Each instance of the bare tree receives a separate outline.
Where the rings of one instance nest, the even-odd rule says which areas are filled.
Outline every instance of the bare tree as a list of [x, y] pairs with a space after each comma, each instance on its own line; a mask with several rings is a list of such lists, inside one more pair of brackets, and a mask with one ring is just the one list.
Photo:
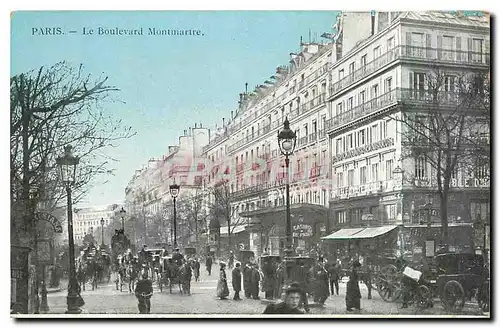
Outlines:
[[[400, 132], [402, 137], [402, 160], [406, 160], [414, 165], [415, 172], [405, 172], [405, 179], [423, 187], [437, 185], [437, 193], [440, 199], [440, 219], [442, 228], [441, 233], [443, 243], [448, 244], [448, 201], [450, 189], [459, 169], [465, 174], [477, 171], [489, 163], [489, 142], [485, 143], [482, 136], [489, 135], [490, 114], [489, 101], [489, 83], [485, 75], [480, 72], [469, 73], [458, 76], [451, 76], [436, 69], [425, 76], [425, 88], [410, 90], [407, 98], [415, 101], [415, 107], [409, 102], [405, 106], [401, 116], [396, 115], [392, 117], [403, 124]], [[427, 166], [431, 166], [431, 173], [427, 175]], [[479, 178], [485, 179], [487, 174], [482, 174]]]
[[134, 136], [130, 127], [123, 127], [120, 120], [116, 120], [104, 113], [103, 102], [115, 100], [109, 96], [118, 89], [107, 84], [108, 77], [102, 76], [94, 78], [89, 74], [84, 74], [83, 65], [75, 68], [62, 61], [51, 67], [44, 67], [11, 77], [10, 82], [11, 95], [10, 99], [11, 115], [11, 203], [13, 210], [11, 220], [15, 233], [21, 229], [29, 229], [33, 227], [32, 216], [28, 213], [30, 193], [35, 188], [39, 190], [36, 201], [46, 203], [48, 207], [56, 207], [65, 196], [64, 190], [58, 187], [59, 175], [54, 161], [60, 155], [64, 146], [71, 144], [80, 158], [79, 173], [75, 188], [75, 203], [83, 197], [97, 177], [112, 174], [113, 170], [108, 166], [113, 159], [106, 156], [102, 151], [107, 147], [113, 147], [116, 141]]
[[186, 224], [187, 229], [189, 233], [195, 235], [195, 244], [198, 249], [199, 245], [199, 236], [204, 232], [207, 225], [208, 220], [208, 216], [203, 206], [204, 197], [205, 193], [200, 188], [196, 188], [194, 194], [182, 200], [180, 208], [182, 213], [181, 215], [185, 216]]
[[[229, 180], [222, 180], [213, 187], [210, 191], [213, 201], [209, 206], [209, 210], [212, 216], [217, 219], [222, 218], [227, 225], [228, 239], [228, 246], [231, 250], [231, 236], [233, 232], [235, 227], [240, 223], [241, 218], [237, 218], [236, 213], [237, 213], [236, 209], [233, 205], [234, 201], [231, 193]], [[233, 220], [238, 219], [235, 221]]]

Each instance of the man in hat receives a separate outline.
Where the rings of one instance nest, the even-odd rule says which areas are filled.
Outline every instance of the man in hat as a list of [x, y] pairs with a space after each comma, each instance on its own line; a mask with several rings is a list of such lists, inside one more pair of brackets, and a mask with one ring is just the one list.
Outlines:
[[232, 271], [232, 285], [235, 293], [233, 299], [234, 300], [242, 300], [239, 295], [239, 293], [241, 290], [241, 276], [240, 263], [236, 262], [235, 268]]
[[251, 274], [251, 293], [252, 297], [255, 301], [260, 299], [259, 294], [259, 290], [260, 276], [260, 272], [257, 264], [253, 264]]
[[177, 247], [176, 247], [172, 256], [172, 260], [178, 265], [181, 265], [184, 258], [185, 257], [181, 254], [180, 253], [180, 249]]
[[297, 283], [291, 285], [286, 292], [285, 301], [275, 304], [269, 304], [264, 311], [263, 314], [303, 314], [303, 312], [299, 310], [299, 305], [301, 301], [301, 296], [303, 293], [301, 289], [296, 286], [300, 285]]
[[360, 311], [360, 303], [361, 295], [360, 291], [359, 284], [358, 272], [361, 265], [356, 259], [352, 264], [352, 270], [347, 284], [346, 293], [346, 307], [349, 312], [354, 308]]
[[147, 271], [143, 271], [142, 275], [142, 279], [137, 282], [135, 290], [135, 294], [138, 300], [138, 304], [139, 312], [149, 314], [151, 306], [150, 299], [153, 293], [153, 289], [152, 282], [148, 277]]

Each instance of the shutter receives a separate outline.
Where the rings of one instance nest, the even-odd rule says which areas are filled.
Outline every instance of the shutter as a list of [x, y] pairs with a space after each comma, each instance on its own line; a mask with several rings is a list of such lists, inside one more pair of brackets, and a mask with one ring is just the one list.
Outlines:
[[411, 36], [411, 32], [406, 32], [406, 48], [405, 46], [402, 50], [402, 55], [405, 56], [411, 53]]
[[463, 60], [462, 55], [461, 38], [462, 37], [456, 37], [456, 58], [457, 62], [461, 62]]
[[432, 39], [430, 34], [426, 34], [426, 59], [435, 59], [433, 56], [432, 51], [433, 51], [431, 43]]
[[437, 36], [437, 59], [441, 59], [442, 57], [442, 36]]
[[468, 38], [467, 41], [468, 60], [468, 62], [471, 62], [472, 60], [472, 50], [473, 52], [472, 45], [472, 38]]

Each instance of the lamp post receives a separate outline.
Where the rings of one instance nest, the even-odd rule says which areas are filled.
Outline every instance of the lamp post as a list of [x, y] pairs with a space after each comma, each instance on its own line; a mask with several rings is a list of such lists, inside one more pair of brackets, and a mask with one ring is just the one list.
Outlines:
[[77, 304], [77, 300], [81, 299], [78, 282], [76, 278], [75, 261], [74, 239], [73, 234], [72, 208], [71, 189], [75, 182], [76, 168], [79, 162], [79, 158], [72, 155], [72, 147], [69, 145], [64, 148], [65, 152], [63, 156], [56, 159], [56, 163], [60, 167], [62, 180], [65, 186], [67, 197], [68, 236], [69, 244], [69, 282], [67, 300], [67, 314], [77, 314], [81, 313], [81, 310]]
[[104, 225], [105, 221], [104, 218], [101, 218], [100, 222], [101, 224], [101, 245], [102, 247], [100, 248], [104, 248], [105, 243], [104, 242]]
[[[428, 252], [427, 248], [428, 244], [430, 247], [430, 241], [434, 241], [434, 239], [431, 239], [430, 236], [432, 229], [432, 225], [431, 214], [433, 202], [433, 195], [429, 192], [426, 196], [426, 202], [425, 206], [427, 209], [426, 213], [427, 219], [427, 234], [425, 252], [425, 256], [434, 256], [434, 249], [432, 253]], [[434, 248], [435, 250], [435, 246], [434, 244]]]
[[292, 155], [296, 145], [296, 134], [291, 130], [289, 126], [289, 122], [287, 118], [285, 118], [284, 125], [284, 129], [278, 133], [278, 142], [281, 153], [285, 156], [285, 163], [287, 176], [286, 183], [286, 243], [285, 256], [290, 257], [293, 255], [291, 218], [290, 211], [290, 193], [289, 166], [289, 156]]
[[177, 225], [176, 218], [176, 199], [179, 193], [180, 186], [175, 183], [175, 181], [174, 180], [174, 184], [170, 185], [169, 190], [170, 188], [170, 193], [173, 199], [174, 211], [173, 225], [174, 235], [174, 245], [173, 243], [174, 249], [177, 248], [177, 228], [176, 223]]
[[124, 221], [126, 213], [126, 210], [124, 210], [123, 206], [119, 212], [120, 218], [121, 216], [122, 226], [122, 230], [124, 233]]

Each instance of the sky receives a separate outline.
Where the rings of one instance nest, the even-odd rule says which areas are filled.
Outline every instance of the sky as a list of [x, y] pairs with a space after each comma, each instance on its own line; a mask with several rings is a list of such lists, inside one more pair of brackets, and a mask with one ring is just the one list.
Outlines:
[[[114, 176], [107, 176], [108, 183], [95, 185], [80, 205], [97, 206], [123, 202], [125, 195], [124, 189], [136, 170], [142, 168], [150, 158], [160, 158], [167, 153], [168, 145], [178, 145], [178, 137], [197, 122], [213, 129], [216, 123], [221, 125], [223, 117], [229, 118], [231, 110], [237, 109], [239, 93], [244, 92], [246, 81], [250, 91], [274, 74], [277, 66], [289, 64], [289, 53], [299, 50], [300, 36], [307, 42], [311, 33], [313, 41], [326, 41], [319, 36], [325, 32], [331, 33], [337, 13], [332, 11], [176, 11], [80, 12], [76, 11], [58, 12], [16, 12], [11, 15], [11, 76], [47, 65], [51, 65], [64, 60], [75, 66], [83, 64], [87, 73], [97, 76], [103, 73], [109, 77], [109, 83], [119, 88], [120, 92], [115, 94], [123, 103], [106, 103], [106, 110], [110, 115], [123, 120], [123, 125], [131, 126], [137, 134], [132, 138], [117, 143], [117, 147], [105, 149], [106, 154], [118, 160], [110, 166], [115, 170]], [[200, 29], [203, 35], [197, 36], [158, 36], [147, 35], [148, 28], [167, 29]], [[143, 28], [144, 35], [126, 36], [98, 35], [99, 27], [108, 29], [121, 28], [134, 29]], [[41, 28], [61, 28], [63, 35], [39, 35]], [[94, 35], [83, 35], [84, 28], [88, 31], [93, 28]]]

